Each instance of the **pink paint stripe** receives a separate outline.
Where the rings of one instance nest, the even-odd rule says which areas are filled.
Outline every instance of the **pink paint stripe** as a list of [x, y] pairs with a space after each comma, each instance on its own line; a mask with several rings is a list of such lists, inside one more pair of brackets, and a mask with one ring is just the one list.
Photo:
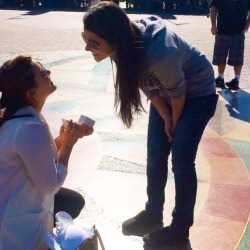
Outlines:
[[[207, 127], [200, 146], [209, 164], [211, 174], [210, 185], [207, 199], [206, 200], [201, 211], [195, 221], [194, 225], [191, 229], [190, 239], [192, 248], [197, 250], [234, 249], [240, 238], [247, 222], [250, 209], [250, 188], [249, 177], [244, 164], [239, 157], [237, 153], [233, 150], [231, 146], [227, 143], [213, 131]], [[228, 171], [232, 171], [236, 174], [232, 174]], [[221, 165], [223, 169], [219, 169]], [[216, 172], [216, 167], [219, 168]], [[218, 172], [219, 176], [215, 174]], [[231, 160], [231, 164], [228, 162]]]

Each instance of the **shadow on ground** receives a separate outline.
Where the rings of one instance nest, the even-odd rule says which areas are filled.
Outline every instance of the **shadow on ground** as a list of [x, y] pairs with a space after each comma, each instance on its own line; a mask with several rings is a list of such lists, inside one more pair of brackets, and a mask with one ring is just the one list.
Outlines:
[[228, 89], [223, 89], [222, 91], [218, 91], [218, 93], [229, 103], [225, 105], [231, 117], [247, 122], [250, 122], [250, 94], [242, 89], [240, 89], [237, 91], [232, 91]]

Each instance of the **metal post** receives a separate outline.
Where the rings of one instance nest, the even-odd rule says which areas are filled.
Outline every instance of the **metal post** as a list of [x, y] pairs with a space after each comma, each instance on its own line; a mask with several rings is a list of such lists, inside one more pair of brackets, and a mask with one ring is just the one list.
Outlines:
[[141, 3], [141, 9], [146, 10], [152, 10], [153, 8], [153, 0], [142, 0], [140, 1]]

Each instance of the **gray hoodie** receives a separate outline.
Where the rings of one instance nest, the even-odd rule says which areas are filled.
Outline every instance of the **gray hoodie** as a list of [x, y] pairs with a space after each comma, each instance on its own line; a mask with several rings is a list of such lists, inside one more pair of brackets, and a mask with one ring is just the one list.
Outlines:
[[172, 31], [168, 30], [163, 20], [157, 16], [151, 16], [134, 22], [141, 32], [141, 41], [137, 42], [138, 46], [146, 46], [145, 65], [145, 80], [142, 89], [148, 96], [150, 98], [158, 93], [166, 99], [178, 97], [185, 94], [187, 98], [210, 95], [209, 94], [215, 93], [214, 72], [211, 64], [203, 53]]

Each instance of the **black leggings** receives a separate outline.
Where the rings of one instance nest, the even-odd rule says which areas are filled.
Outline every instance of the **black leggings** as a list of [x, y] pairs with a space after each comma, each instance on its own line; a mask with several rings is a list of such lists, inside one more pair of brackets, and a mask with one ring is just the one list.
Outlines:
[[75, 191], [65, 188], [62, 187], [55, 195], [54, 210], [54, 216], [60, 211], [64, 211], [71, 215], [71, 216], [74, 220], [80, 213], [85, 204], [85, 201], [82, 195], [79, 193]]

